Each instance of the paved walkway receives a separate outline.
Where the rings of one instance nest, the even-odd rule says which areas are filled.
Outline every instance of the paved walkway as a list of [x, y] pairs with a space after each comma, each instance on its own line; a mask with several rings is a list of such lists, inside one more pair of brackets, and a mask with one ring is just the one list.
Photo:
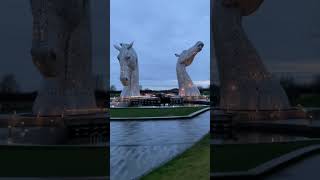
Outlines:
[[264, 179], [266, 180], [286, 180], [284, 179], [291, 180], [319, 180], [320, 178], [319, 163], [320, 165], [320, 155], [314, 155], [316, 156], [312, 156], [305, 158], [305, 159], [285, 168], [280, 170], [279, 172], [275, 172], [275, 173]]

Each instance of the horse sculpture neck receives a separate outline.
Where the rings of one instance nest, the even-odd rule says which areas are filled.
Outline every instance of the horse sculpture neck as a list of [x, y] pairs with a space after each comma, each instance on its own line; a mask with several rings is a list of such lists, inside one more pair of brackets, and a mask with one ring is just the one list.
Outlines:
[[177, 77], [179, 89], [179, 95], [182, 96], [199, 96], [200, 94], [199, 90], [195, 86], [191, 79], [186, 70], [187, 65], [183, 62], [184, 61], [180, 59], [177, 61], [176, 68]]
[[234, 7], [227, 7], [223, 5], [223, 0], [215, 0], [213, 4], [213, 16], [212, 20], [213, 26], [213, 35], [215, 50], [219, 72], [221, 97], [220, 102], [220, 107], [228, 109], [246, 109], [250, 110], [265, 109], [284, 109], [289, 107], [288, 99], [279, 82], [274, 80], [265, 67], [256, 49], [248, 39], [245, 32], [242, 27], [242, 13], [240, 8]]
[[204, 45], [203, 43], [199, 41], [194, 46], [187, 50], [183, 51], [180, 55], [175, 54], [178, 58], [178, 60], [176, 66], [177, 80], [178, 78], [179, 94], [181, 96], [200, 96], [200, 93], [197, 87], [195, 86], [187, 72], [186, 69], [187, 66], [191, 65], [197, 53], [201, 51]]

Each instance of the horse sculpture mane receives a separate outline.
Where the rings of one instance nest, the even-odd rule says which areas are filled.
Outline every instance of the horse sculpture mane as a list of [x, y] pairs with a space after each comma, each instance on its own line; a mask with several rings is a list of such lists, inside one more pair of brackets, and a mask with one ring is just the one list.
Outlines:
[[123, 86], [123, 89], [121, 93], [120, 98], [128, 98], [134, 96], [140, 96], [139, 77], [138, 57], [134, 49], [133, 48], [133, 43], [128, 44], [122, 43], [120, 43], [120, 46], [116, 45], [113, 46], [119, 51], [119, 55], [117, 57], [118, 61], [119, 59], [120, 69], [120, 80]]
[[184, 50], [180, 55], [176, 54], [175, 54], [178, 58], [178, 60], [176, 66], [177, 80], [178, 78], [179, 94], [181, 96], [200, 96], [200, 93], [198, 89], [193, 83], [191, 79], [186, 70], [186, 67], [190, 65], [193, 61], [197, 53], [201, 51], [204, 45], [203, 43], [199, 41], [193, 46], [187, 50]]
[[251, 13], [258, 8], [263, 0], [241, 1], [243, 0], [215, 0], [213, 4], [213, 31], [215, 51], [219, 71], [220, 85], [220, 104], [221, 108], [233, 110], [259, 110], [257, 109], [272, 110], [285, 109], [289, 108], [289, 102], [287, 97], [279, 82], [273, 78], [264, 65], [257, 51], [247, 37], [245, 32], [242, 27], [242, 17]]

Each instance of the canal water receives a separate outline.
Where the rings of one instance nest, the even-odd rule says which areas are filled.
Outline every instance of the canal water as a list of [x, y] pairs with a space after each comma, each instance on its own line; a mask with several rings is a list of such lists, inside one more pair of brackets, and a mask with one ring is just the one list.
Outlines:
[[61, 144], [62, 141], [65, 141], [66, 132], [65, 130], [61, 128], [41, 127], [28, 127], [22, 128], [18, 127], [20, 128], [0, 128], [0, 144], [9, 144], [13, 145], [17, 144], [32, 145], [44, 145]]
[[235, 132], [235, 131], [231, 134], [225, 135], [212, 138], [211, 143], [212, 144], [237, 144], [258, 143], [268, 143], [283, 142], [294, 141], [305, 140], [309, 140], [312, 138], [307, 137], [290, 135], [274, 133], [256, 132], [253, 131], [249, 132], [240, 131], [242, 132]]
[[186, 119], [147, 121], [111, 121], [110, 126], [110, 176], [112, 180], [126, 180], [135, 179], [159, 166], [173, 158], [187, 149], [202, 138], [205, 134], [209, 133], [210, 113], [208, 111], [191, 119]]
[[[213, 133], [211, 140], [211, 144], [232, 144], [255, 143], [262, 143], [283, 142], [294, 141], [307, 140], [311, 140], [316, 138], [313, 136], [308, 137], [307, 135], [296, 134], [296, 135], [292, 133], [290, 134], [277, 133], [269, 132], [264, 131], [262, 132], [255, 130], [249, 129], [251, 130], [243, 130], [239, 131], [233, 130], [229, 132], [221, 134]], [[268, 123], [280, 124], [293, 125], [300, 125], [312, 127], [320, 127], [320, 109], [317, 116], [313, 111], [312, 117], [313, 115], [312, 119], [301, 119], [279, 120], [274, 120]]]
[[44, 127], [27, 127], [23, 128], [19, 127], [20, 128], [0, 128], [0, 144], [5, 145], [77, 145], [100, 146], [106, 146], [108, 138], [103, 134], [96, 134], [93, 136], [88, 135], [88, 137], [69, 137], [68, 131], [64, 128]]

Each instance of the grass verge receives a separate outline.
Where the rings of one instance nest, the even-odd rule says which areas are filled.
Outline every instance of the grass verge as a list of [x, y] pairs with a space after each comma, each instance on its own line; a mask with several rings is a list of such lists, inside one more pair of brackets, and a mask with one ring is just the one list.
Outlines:
[[55, 146], [51, 147], [31, 146], [0, 146], [0, 155], [1, 167], [0, 177], [76, 177], [99, 176], [109, 176], [109, 148], [99, 147], [61, 147]]
[[165, 108], [116, 108], [110, 109], [110, 117], [115, 118], [121, 118], [140, 117], [157, 117], [176, 116], [186, 116], [197, 111], [207, 107], [201, 106], [197, 106], [199, 107], [185, 107]]
[[167, 179], [174, 180], [208, 180], [209, 178], [210, 160], [209, 162], [210, 156], [210, 144], [209, 146], [210, 135], [206, 135], [206, 136], [193, 146], [180, 155], [175, 158], [171, 161], [160, 167], [144, 177], [140, 180], [169, 180]]
[[311, 145], [320, 143], [319, 139], [314, 141], [305, 141], [278, 143], [271, 143], [249, 144], [239, 144], [211, 145], [211, 153], [212, 155], [210, 159], [211, 163], [211, 172], [223, 172], [242, 171], [246, 171], [250, 169], [254, 168], [268, 161], [298, 149]]

